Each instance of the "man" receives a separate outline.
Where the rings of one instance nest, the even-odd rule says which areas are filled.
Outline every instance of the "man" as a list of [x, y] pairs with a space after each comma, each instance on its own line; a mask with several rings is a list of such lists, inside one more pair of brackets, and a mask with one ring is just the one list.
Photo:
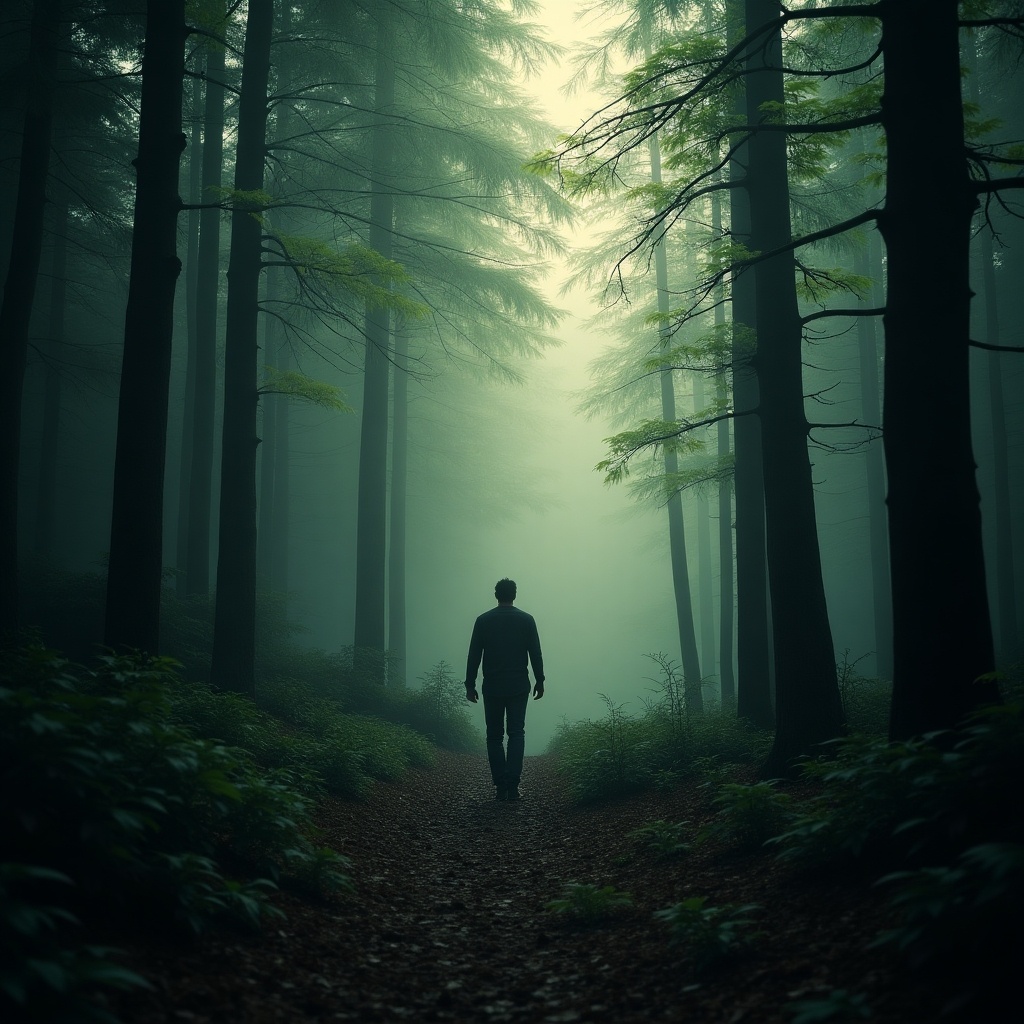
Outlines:
[[[527, 659], [532, 667], [535, 679], [533, 694], [535, 700], [544, 696], [544, 674], [541, 650], [536, 623], [531, 615], [512, 606], [517, 594], [516, 583], [505, 577], [497, 583], [494, 591], [498, 606], [476, 618], [470, 644], [465, 682], [467, 699], [475, 704], [479, 698], [476, 687], [477, 672], [483, 659], [483, 692], [488, 757], [497, 800], [518, 800], [525, 741], [525, 719], [530, 690]], [[504, 735], [507, 729], [508, 738], [507, 753], [504, 747]]]

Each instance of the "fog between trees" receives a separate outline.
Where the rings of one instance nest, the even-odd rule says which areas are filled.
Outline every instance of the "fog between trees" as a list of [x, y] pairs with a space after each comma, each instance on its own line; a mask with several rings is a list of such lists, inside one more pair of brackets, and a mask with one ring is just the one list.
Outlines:
[[[273, 23], [268, 92], [255, 100], [269, 112], [262, 188], [233, 189], [247, 6], [221, 16], [208, 5], [187, 6], [186, 67], [179, 193], [195, 206], [221, 204], [217, 305], [212, 311], [217, 365], [208, 587], [216, 580], [226, 301], [238, 278], [225, 277], [232, 232], [261, 216], [260, 323], [246, 342], [261, 389], [255, 474], [260, 530], [279, 538], [257, 591], [283, 591], [301, 643], [333, 651], [356, 643], [357, 554], [368, 516], [384, 529], [396, 520], [393, 506], [359, 510], [360, 433], [371, 394], [364, 392], [365, 359], [408, 336], [408, 369], [391, 347], [387, 500], [394, 496], [396, 379], [409, 384], [405, 678], [409, 685], [443, 659], [460, 678], [473, 617], [491, 604], [493, 583], [506, 574], [519, 582], [519, 605], [537, 616], [549, 679], [548, 698], [528, 718], [528, 753], [541, 751], [561, 719], [601, 715], [601, 692], [639, 712], [656, 670], [647, 653], [681, 659], [663, 491], [633, 500], [628, 483], [663, 474], [660, 449], [637, 447], [627, 480], [608, 488], [594, 466], [610, 456], [606, 437], [663, 419], [656, 354], [665, 351], [678, 418], [704, 450], [680, 453], [682, 474], [710, 480], [680, 492], [704, 699], [717, 700], [723, 661], [737, 665], [735, 650], [721, 651], [722, 587], [719, 523], [744, 515], [719, 503], [734, 436], [721, 453], [718, 423], [689, 430], [689, 423], [736, 411], [731, 393], [717, 394], [748, 359], [721, 347], [742, 252], [723, 251], [735, 191], [683, 200], [717, 131], [722, 160], [747, 117], [726, 94], [695, 97], [700, 112], [664, 112], [697, 63], [736, 44], [725, 17], [776, 18], [776, 4], [605, 4], [603, 19], [574, 23], [555, 5], [483, 3], [475, 22], [456, 4], [265, 4]], [[52, 4], [62, 32], [41, 253], [28, 347], [18, 488], [18, 540], [25, 593], [46, 564], [73, 573], [102, 571], [109, 549], [121, 346], [128, 287], [143, 18], [110, 4], [93, 24], [90, 3]], [[888, 570], [871, 559], [871, 524], [885, 514], [869, 502], [868, 452], [881, 446], [862, 388], [870, 367], [887, 377], [881, 318], [815, 317], [824, 309], [872, 308], [885, 302], [883, 249], [872, 222], [802, 250], [792, 308], [803, 320], [803, 413], [811, 423], [861, 424], [810, 433], [814, 510], [832, 649], [866, 675], [892, 676], [891, 624], [876, 624], [877, 582]], [[1020, 348], [1022, 246], [1015, 63], [1020, 10], [993, 2], [971, 17], [1015, 19], [1013, 29], [960, 30], [970, 137], [986, 155], [973, 172], [1017, 183], [980, 196], [996, 234], [975, 214], [971, 239], [971, 340]], [[976, 348], [970, 355], [971, 418], [998, 664], [1020, 658], [1021, 516], [1024, 357]], [[842, 134], [791, 136], [788, 167], [793, 236], [807, 235], [886, 203], [881, 127], [870, 123]], [[196, 333], [197, 214], [177, 213], [177, 252], [186, 266], [176, 282], [161, 534], [166, 590], [179, 589], [188, 535], [179, 529], [190, 401], [189, 335]], [[2, 256], [14, 267], [26, 90], [29, 2], [3, 13], [10, 102], [3, 113]], [[786, 66], [851, 67], [870, 57], [879, 31], [825, 18], [786, 25]], [[798, 76], [786, 84], [786, 122], [869, 117], [881, 72], [854, 70], [814, 94]], [[222, 191], [196, 190], [209, 40], [228, 38]], [[963, 453], [964, 431], [952, 425], [956, 395], [909, 392], [922, 449]], [[566, 79], [577, 40], [635, 36], [561, 113], [555, 85]], [[940, 531], [951, 495], [940, 472], [924, 481], [938, 564], [961, 543]], [[649, 245], [667, 214], [668, 315], [650, 320], [659, 303]], [[558, 139], [629, 88], [655, 112], [646, 122], [625, 106], [610, 107], [572, 140]], [[920, 309], [941, 312], [949, 297], [926, 286], [934, 251], [922, 246]], [[703, 282], [729, 296], [697, 317], [685, 313]], [[648, 149], [655, 127], [664, 152], [664, 182], [652, 188]], [[926, 332], [913, 343], [923, 373], [935, 347]], [[103, 637], [98, 616], [73, 637], [82, 645]], [[529, 24], [547, 16], [559, 56]], [[352, 411], [321, 406], [329, 384]], [[938, 627], [933, 657], [958, 639]], [[523, 166], [545, 148], [553, 159], [533, 172]], [[926, 195], [932, 157], [917, 153]], [[653, 232], [621, 266], [617, 268], [642, 230]], [[108, 89], [101, 71], [128, 75]], [[132, 519], [153, 516], [128, 498]], [[601, 178], [612, 160], [618, 180]]]

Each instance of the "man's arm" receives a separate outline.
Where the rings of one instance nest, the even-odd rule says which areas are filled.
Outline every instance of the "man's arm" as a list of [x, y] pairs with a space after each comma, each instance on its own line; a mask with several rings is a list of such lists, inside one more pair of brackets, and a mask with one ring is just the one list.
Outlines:
[[536, 622], [531, 619], [531, 626], [528, 647], [529, 656], [535, 679], [535, 685], [533, 691], [534, 699], [541, 699], [544, 694], [544, 685], [545, 679], [542, 654]]
[[476, 703], [478, 699], [478, 695], [476, 687], [476, 680], [483, 652], [482, 631], [478, 618], [474, 625], [468, 654], [465, 681], [467, 700]]

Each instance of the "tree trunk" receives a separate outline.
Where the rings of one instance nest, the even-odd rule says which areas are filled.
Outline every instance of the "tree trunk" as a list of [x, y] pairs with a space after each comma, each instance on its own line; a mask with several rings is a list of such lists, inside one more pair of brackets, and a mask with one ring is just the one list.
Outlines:
[[105, 645], [132, 648], [156, 654], [159, 649], [159, 623], [162, 577], [163, 489], [175, 287], [181, 266], [176, 250], [177, 235], [179, 162], [185, 146], [181, 120], [185, 32], [184, 0], [148, 0], [143, 64], [136, 194], [118, 416], [106, 609]]
[[10, 256], [0, 312], [0, 358], [4, 367], [0, 377], [0, 635], [18, 630], [18, 502], [22, 405], [30, 321], [41, 256], [48, 172], [52, 137], [53, 94], [56, 64], [60, 0], [36, 0], [31, 21], [28, 68], [33, 81], [26, 83], [26, 101]]
[[[719, 665], [720, 697], [723, 706], [732, 705], [736, 698], [736, 684], [733, 660], [734, 632], [734, 569], [732, 481], [723, 473], [718, 486], [720, 599], [719, 606]], [[717, 453], [719, 460], [723, 460], [730, 454], [730, 427], [728, 419], [723, 418], [717, 425]], [[714, 320], [717, 329], [722, 330], [726, 321], [724, 281], [716, 287]], [[712, 195], [712, 233], [715, 238], [722, 236], [722, 212], [720, 195]], [[723, 408], [728, 397], [728, 381], [724, 370], [718, 374], [716, 381], [716, 397]]]
[[[261, 439], [259, 451], [259, 485], [257, 551], [257, 575], [262, 586], [271, 587], [274, 574], [274, 539], [276, 532], [274, 525], [277, 457], [277, 420], [279, 395], [266, 393], [261, 396], [260, 403], [262, 412]], [[276, 318], [267, 316], [263, 324], [263, 339], [264, 361], [270, 367], [278, 367], [279, 334], [280, 326]], [[266, 283], [268, 306], [274, 301], [277, 275], [276, 269], [268, 270]]]
[[[995, 351], [987, 351], [984, 356], [989, 424], [991, 433], [994, 486], [992, 510], [996, 575], [996, 619], [999, 641], [997, 652], [1001, 663], [1010, 663], [1018, 659], [1021, 654], [1017, 623], [1016, 578], [1012, 528], [1014, 514], [1010, 496], [1010, 459], [1003, 380], [1006, 355]], [[992, 345], [999, 345], [1000, 331], [992, 236], [986, 232], [981, 235], [982, 265], [982, 278], [985, 319], [985, 342]]]
[[[767, 551], [773, 626], [776, 690], [776, 734], [766, 770], [771, 775], [789, 772], [795, 758], [812, 752], [817, 744], [837, 736], [843, 730], [843, 715], [836, 677], [834, 651], [822, 580], [804, 404], [801, 356], [802, 328], [797, 302], [793, 255], [785, 252], [755, 265], [757, 307], [755, 364], [760, 386], [760, 411], [764, 473]], [[781, 132], [755, 132], [750, 139], [747, 190], [750, 202], [752, 250], [765, 253], [790, 242], [791, 235], [786, 138]], [[746, 82], [748, 124], [763, 120], [762, 104], [784, 102], [781, 33], [776, 29], [750, 50]], [[746, 0], [746, 25], [751, 33], [778, 16], [776, 0]]]
[[[187, 561], [189, 518], [189, 496], [193, 459], [197, 344], [196, 331], [197, 316], [196, 309], [200, 220], [200, 210], [193, 208], [189, 210], [187, 222], [186, 291], [186, 319], [187, 339], [185, 385], [179, 459], [179, 478], [176, 534], [177, 538], [175, 563], [177, 568], [176, 588], [179, 598], [187, 596]], [[195, 62], [195, 76], [192, 83], [192, 113], [189, 155], [189, 204], [195, 208], [202, 201], [202, 134], [199, 115], [202, 97], [202, 83], [200, 75], [203, 68], [203, 61], [196, 55]]]
[[388, 615], [389, 682], [399, 687], [407, 686], [406, 567], [407, 492], [408, 464], [408, 334], [403, 328], [397, 328], [395, 332], [395, 366], [393, 392], [394, 399], [392, 429], [391, 507], [388, 562], [389, 568]]
[[[236, 199], [231, 221], [224, 378], [224, 410], [215, 623], [211, 676], [215, 686], [250, 696], [255, 696], [256, 520], [256, 463], [257, 451], [259, 282], [262, 263], [262, 225], [258, 206]], [[263, 192], [266, 149], [267, 99], [273, 19], [273, 0], [249, 0], [244, 50], [234, 188], [236, 193]]]
[[[984, 365], [984, 380], [993, 467], [993, 496], [990, 526], [996, 578], [995, 598], [996, 656], [999, 664], [1014, 663], [1021, 655], [1017, 621], [1016, 579], [1013, 540], [1013, 511], [1010, 494], [1010, 461], [1003, 381], [1006, 354], [991, 350], [978, 354]], [[990, 345], [999, 345], [1001, 332], [992, 233], [983, 227], [980, 233], [981, 291], [983, 302], [984, 341]], [[972, 51], [969, 80], [971, 100], [979, 109], [981, 102], [977, 58]]]
[[[732, 275], [733, 364], [732, 377], [735, 419], [733, 423], [735, 512], [737, 671], [737, 715], [764, 729], [773, 728], [775, 721], [771, 695], [767, 568], [765, 546], [764, 495], [758, 381], [752, 365], [748, 335], [753, 333], [756, 320], [756, 301], [753, 273]], [[734, 186], [730, 191], [730, 233], [736, 241], [749, 245], [750, 235], [749, 201], [745, 187], [738, 187], [747, 177], [748, 147], [743, 145], [730, 160], [729, 177]], [[744, 35], [745, 14], [741, 0], [731, 0], [729, 8], [728, 46], [733, 47]], [[738, 112], [741, 122], [745, 117], [745, 101], [741, 99]]]
[[[710, 505], [703, 488], [698, 488], [695, 498], [697, 531], [698, 601], [701, 639], [700, 643], [701, 661], [707, 676], [715, 675], [716, 653], [710, 514]], [[705, 401], [703, 375], [698, 371], [693, 374], [694, 407], [697, 414], [703, 410]]]
[[[866, 451], [866, 475], [868, 498], [869, 535], [873, 617], [877, 676], [886, 679], [892, 679], [892, 611], [889, 578], [889, 557], [885, 505], [885, 469], [882, 445], [874, 440]], [[875, 426], [881, 423], [881, 405], [875, 318], [861, 316], [857, 320], [862, 421]], [[868, 252], [858, 251], [854, 270], [860, 275], [870, 277], [875, 281], [868, 304], [875, 309], [884, 302], [881, 278], [882, 262], [876, 244], [876, 236], [871, 233]]]
[[[213, 472], [217, 378], [218, 295], [221, 272], [220, 236], [221, 209], [211, 208], [200, 211], [196, 291], [196, 357], [192, 453], [190, 462], [186, 578], [186, 595], [207, 595], [210, 583], [210, 544], [213, 501]], [[225, 59], [223, 46], [209, 40], [207, 45], [202, 164], [202, 195], [204, 203], [212, 203], [223, 179], [224, 89]]]
[[[995, 667], [983, 555], [980, 505], [970, 433], [969, 382], [969, 234], [977, 202], [970, 181], [964, 141], [957, 0], [907, 0], [885, 8], [881, 25], [886, 78], [881, 108], [887, 148], [887, 193], [879, 224], [886, 245], [888, 289], [885, 318], [884, 440], [888, 478], [888, 509], [894, 627], [894, 685], [890, 733], [893, 740], [954, 726], [970, 709], [999, 697], [994, 683], [976, 681]], [[920, 56], [927, 53], [929, 74], [920, 74]], [[921, 175], [921, 153], [929, 153], [927, 175]], [[941, 423], [936, 423], [935, 400], [942, 400]]]
[[[387, 543], [387, 459], [390, 314], [388, 307], [368, 302], [365, 319], [365, 360], [358, 485], [356, 579], [354, 646], [364, 668], [375, 673], [383, 671], [379, 652], [385, 651], [385, 610]], [[393, 159], [394, 140], [390, 127], [382, 123], [394, 105], [395, 75], [387, 11], [378, 9], [377, 51], [375, 79], [375, 110], [378, 122], [373, 131], [370, 178], [371, 182], [369, 246], [388, 259], [392, 253], [393, 203], [389, 180]]]
[[[703, 704], [700, 663], [694, 626], [692, 600], [689, 577], [681, 495], [676, 489], [667, 500], [669, 527], [670, 557], [678, 633], [681, 651], [686, 704], [689, 711], [701, 711]], [[670, 306], [665, 238], [662, 233], [657, 242], [654, 251], [659, 314], [666, 315]], [[670, 423], [676, 420], [674, 381], [672, 369], [663, 369], [660, 375], [663, 420]], [[649, 146], [652, 183], [659, 184], [661, 180], [660, 146], [656, 137], [652, 137]], [[667, 447], [664, 452], [664, 469], [667, 479], [672, 481], [678, 473], [678, 456], [675, 450]], [[672, 338], [668, 326], [659, 329], [662, 351], [669, 347]]]
[[43, 416], [36, 505], [34, 548], [35, 555], [46, 562], [53, 559], [54, 526], [56, 512], [57, 472], [60, 426], [62, 375], [56, 364], [60, 359], [64, 338], [67, 280], [66, 267], [67, 261], [68, 201], [63, 197], [55, 209], [53, 228], [53, 247], [47, 339], [47, 357], [44, 370]]

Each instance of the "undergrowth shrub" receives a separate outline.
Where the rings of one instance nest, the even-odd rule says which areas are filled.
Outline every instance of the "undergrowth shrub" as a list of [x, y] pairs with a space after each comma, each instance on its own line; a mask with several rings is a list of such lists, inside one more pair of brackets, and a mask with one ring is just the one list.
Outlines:
[[681, 856], [689, 852], [693, 846], [685, 838], [690, 822], [672, 822], [660, 819], [651, 822], [629, 833], [629, 837], [657, 857], [667, 859]]
[[887, 873], [881, 880], [901, 921], [877, 940], [902, 952], [910, 966], [942, 982], [950, 1013], [968, 1008], [979, 1020], [1006, 995], [1015, 971], [1014, 951], [1024, 900], [1024, 704], [1012, 695], [1004, 704], [982, 708], [968, 716], [960, 728], [896, 743], [861, 735], [836, 741], [834, 758], [809, 760], [803, 766], [804, 777], [818, 784], [818, 794], [795, 808], [787, 828], [771, 840], [781, 859], [818, 870], [824, 866], [847, 873], [853, 868]]
[[788, 818], [791, 800], [790, 794], [778, 789], [774, 780], [768, 780], [751, 784], [724, 783], [719, 786], [712, 802], [717, 811], [715, 818], [701, 831], [700, 840], [722, 839], [729, 845], [748, 850], [759, 848], [778, 832]]
[[668, 926], [672, 940], [682, 945], [690, 959], [694, 974], [700, 974], [741, 952], [754, 942], [758, 935], [755, 926], [755, 916], [761, 908], [753, 904], [738, 906], [733, 905], [707, 906], [706, 897], [689, 897], [672, 906], [655, 912], [655, 918]]
[[561, 897], [549, 901], [544, 905], [548, 911], [566, 918], [584, 926], [592, 926], [607, 920], [617, 912], [631, 906], [633, 901], [630, 893], [622, 891], [610, 885], [600, 887], [592, 883], [569, 882], [565, 886]]
[[70, 894], [58, 891], [74, 884], [67, 875], [44, 867], [0, 862], [0, 1007], [9, 1021], [33, 1020], [40, 1022], [75, 1021], [84, 1024], [118, 1024], [115, 1018], [88, 999], [94, 991], [109, 987], [123, 990], [150, 986], [143, 978], [113, 960], [120, 950], [81, 942], [78, 918], [65, 907]]
[[[347, 862], [333, 851], [318, 849], [309, 816], [312, 801], [296, 789], [296, 774], [284, 768], [264, 770], [246, 750], [196, 735], [180, 721], [172, 696], [182, 685], [170, 660], [107, 655], [91, 670], [74, 666], [51, 651], [35, 647], [0, 652], [0, 814], [4, 823], [3, 856], [4, 913], [0, 914], [0, 947], [6, 951], [0, 995], [16, 1018], [96, 982], [130, 984], [130, 976], [93, 947], [68, 944], [64, 932], [73, 919], [146, 920], [149, 927], [198, 931], [222, 917], [254, 924], [273, 910], [266, 898], [276, 885], [294, 875], [344, 889]], [[246, 713], [233, 724], [244, 736], [264, 724]], [[82, 1003], [80, 1018], [87, 1019], [93, 1008]]]
[[892, 684], [887, 680], [862, 676], [855, 668], [867, 655], [863, 655], [851, 661], [848, 647], [843, 652], [841, 661], [837, 663], [837, 681], [847, 726], [851, 733], [887, 737], [891, 700]]
[[404, 700], [401, 706], [402, 720], [428, 737], [439, 746], [450, 750], [463, 751], [479, 749], [480, 737], [469, 716], [465, 696], [464, 680], [456, 678], [447, 662], [441, 661], [420, 677], [419, 687], [405, 691]]
[[584, 801], [631, 793], [650, 788], [669, 789], [686, 779], [727, 776], [742, 766], [760, 762], [769, 750], [770, 736], [737, 717], [734, 710], [707, 702], [702, 713], [687, 712], [684, 688], [673, 663], [660, 655], [649, 655], [662, 669], [657, 700], [649, 703], [641, 715], [628, 715], [623, 704], [616, 704], [602, 694], [607, 710], [603, 718], [561, 724], [548, 748], [557, 757], [559, 768], [568, 776], [575, 798]]

